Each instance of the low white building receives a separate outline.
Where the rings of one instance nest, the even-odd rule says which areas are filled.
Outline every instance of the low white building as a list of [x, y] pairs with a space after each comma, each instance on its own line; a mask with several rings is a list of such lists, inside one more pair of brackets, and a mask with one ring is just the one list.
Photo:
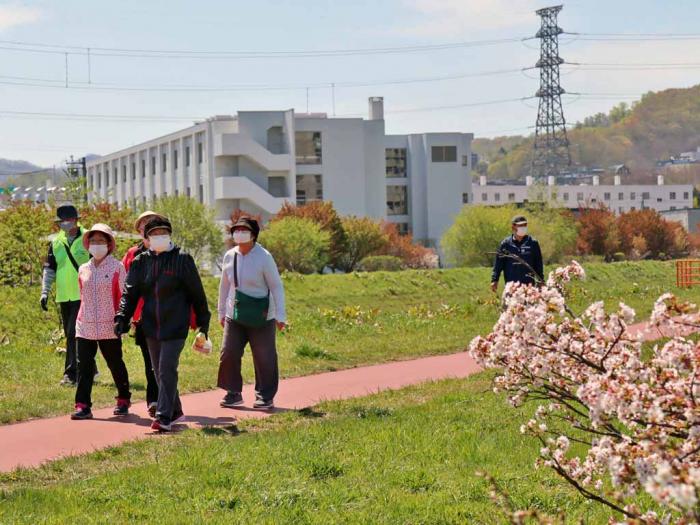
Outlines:
[[686, 209], [693, 207], [693, 186], [689, 184], [665, 185], [663, 175], [658, 175], [656, 185], [650, 184], [621, 184], [620, 176], [614, 176], [614, 185], [601, 185], [597, 176], [593, 177], [592, 184], [570, 185], [556, 185], [553, 177], [549, 177], [547, 184], [535, 184], [529, 176], [525, 184], [503, 185], [487, 183], [486, 177], [480, 177], [479, 184], [473, 188], [473, 204], [492, 205], [523, 204], [528, 202], [549, 201], [559, 206], [574, 209], [603, 205], [615, 213], [620, 213], [637, 209], [653, 209], [659, 211]]
[[266, 219], [277, 212], [285, 201], [302, 204], [311, 200], [331, 200], [340, 214], [372, 217], [397, 223], [402, 232], [412, 232], [417, 240], [434, 247], [471, 194], [471, 133], [434, 133], [403, 135], [386, 135], [382, 97], [371, 97], [368, 118], [330, 118], [325, 114], [298, 114], [293, 111], [242, 111], [233, 116], [216, 116], [177, 132], [88, 161], [88, 187], [92, 199], [103, 199], [124, 206], [135, 206], [165, 195], [186, 195], [215, 208], [218, 221], [225, 222], [236, 208], [259, 215]]

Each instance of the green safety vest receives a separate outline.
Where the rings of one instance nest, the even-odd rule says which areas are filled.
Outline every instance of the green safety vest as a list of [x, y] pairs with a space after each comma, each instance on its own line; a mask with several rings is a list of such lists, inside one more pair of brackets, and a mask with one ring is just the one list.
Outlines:
[[64, 231], [60, 231], [56, 237], [52, 242], [52, 247], [57, 266], [56, 275], [56, 302], [60, 303], [64, 302], [80, 300], [80, 290], [78, 276], [78, 272], [67, 255], [68, 249], [79, 266], [89, 261], [90, 257], [89, 252], [83, 247], [83, 240], [84, 230], [79, 226], [79, 234], [69, 248], [67, 236]]

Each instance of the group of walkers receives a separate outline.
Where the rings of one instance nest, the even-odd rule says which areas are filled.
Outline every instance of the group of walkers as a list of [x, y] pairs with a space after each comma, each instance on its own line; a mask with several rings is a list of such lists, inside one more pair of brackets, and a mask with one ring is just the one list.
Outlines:
[[[134, 224], [141, 237], [139, 244], [129, 249], [121, 262], [115, 258], [116, 238], [110, 226], [98, 223], [87, 230], [80, 225], [78, 211], [72, 204], [58, 207], [56, 221], [61, 229], [50, 244], [44, 268], [40, 306], [47, 311], [50, 292], [54, 281], [66, 342], [66, 356], [62, 384], [76, 386], [74, 420], [92, 419], [91, 392], [97, 372], [95, 359], [99, 348], [107, 364], [117, 390], [115, 416], [128, 415], [131, 404], [129, 374], [123, 359], [122, 337], [131, 332], [142, 353], [147, 382], [146, 393], [148, 412], [153, 420], [151, 429], [168, 432], [184, 415], [178, 392], [178, 364], [190, 329], [197, 329], [196, 346], [207, 341], [211, 316], [201, 279], [193, 258], [173, 243], [171, 222], [153, 211], [143, 212]], [[217, 310], [224, 334], [217, 384], [226, 391], [221, 407], [234, 407], [243, 403], [241, 361], [245, 345], [250, 344], [255, 370], [255, 409], [273, 409], [279, 381], [275, 331], [284, 329], [286, 320], [284, 291], [277, 267], [270, 253], [257, 243], [260, 227], [255, 219], [241, 218], [229, 229], [236, 246], [225, 254]]]

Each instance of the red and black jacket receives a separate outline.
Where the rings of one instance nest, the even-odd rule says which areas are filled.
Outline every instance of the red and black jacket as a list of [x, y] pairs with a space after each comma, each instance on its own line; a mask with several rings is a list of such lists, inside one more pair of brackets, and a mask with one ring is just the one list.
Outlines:
[[193, 311], [197, 327], [207, 334], [211, 316], [203, 286], [193, 258], [189, 254], [181, 252], [178, 246], [171, 250], [157, 255], [149, 249], [138, 255], [131, 264], [118, 311], [115, 317], [115, 322], [130, 321], [137, 307], [140, 298], [144, 298], [141, 319], [141, 326], [146, 337], [162, 341], [186, 338], [190, 324], [190, 312]]

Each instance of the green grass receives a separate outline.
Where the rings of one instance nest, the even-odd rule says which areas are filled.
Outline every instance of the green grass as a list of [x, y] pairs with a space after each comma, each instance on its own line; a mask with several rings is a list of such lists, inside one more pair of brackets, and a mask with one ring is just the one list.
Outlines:
[[84, 456], [61, 460], [39, 468], [0, 475], [0, 523], [101, 523], [152, 522], [156, 515], [162, 523], [259, 523], [486, 524], [505, 523], [504, 517], [488, 497], [489, 486], [475, 471], [487, 471], [506, 490], [517, 508], [536, 508], [551, 514], [563, 512], [572, 523], [581, 518], [586, 523], [605, 523], [608, 511], [585, 501], [547, 469], [533, 469], [538, 447], [534, 440], [521, 436], [518, 429], [534, 407], [507, 409], [504, 398], [490, 392], [491, 373], [483, 373], [464, 380], [448, 380], [346, 401], [324, 403], [314, 408], [280, 414], [265, 420], [246, 420], [237, 427], [212, 427], [127, 444]]
[[[285, 275], [285, 281], [291, 330], [278, 337], [281, 375], [288, 377], [426, 355], [449, 353], [463, 349], [474, 336], [489, 330], [499, 314], [499, 299], [488, 290], [489, 268], [312, 276]], [[38, 305], [39, 289], [0, 287], [0, 424], [70, 412], [73, 404], [73, 389], [57, 386], [62, 372], [63, 355], [55, 353], [56, 346], [63, 346], [56, 312], [42, 313]], [[604, 300], [612, 308], [622, 299], [636, 309], [642, 319], [649, 314], [653, 300], [663, 292], [674, 289], [675, 272], [672, 262], [586, 264], [589, 276], [585, 283], [572, 287], [572, 305], [578, 312], [594, 300]], [[188, 344], [181, 361], [180, 392], [193, 392], [215, 388], [217, 355], [203, 356], [190, 350]], [[145, 398], [145, 380], [140, 352], [127, 337], [125, 345], [125, 358], [130, 374], [134, 399]], [[100, 357], [101, 380], [94, 389], [93, 400], [96, 407], [112, 404], [115, 393], [106, 365]], [[212, 312], [216, 301], [217, 281], [207, 278], [206, 286]], [[221, 343], [221, 327], [212, 321], [211, 336], [216, 349]], [[244, 361], [244, 378], [250, 382], [253, 377], [252, 364], [247, 352]], [[700, 294], [697, 290], [681, 291], [682, 296], [699, 300]]]

